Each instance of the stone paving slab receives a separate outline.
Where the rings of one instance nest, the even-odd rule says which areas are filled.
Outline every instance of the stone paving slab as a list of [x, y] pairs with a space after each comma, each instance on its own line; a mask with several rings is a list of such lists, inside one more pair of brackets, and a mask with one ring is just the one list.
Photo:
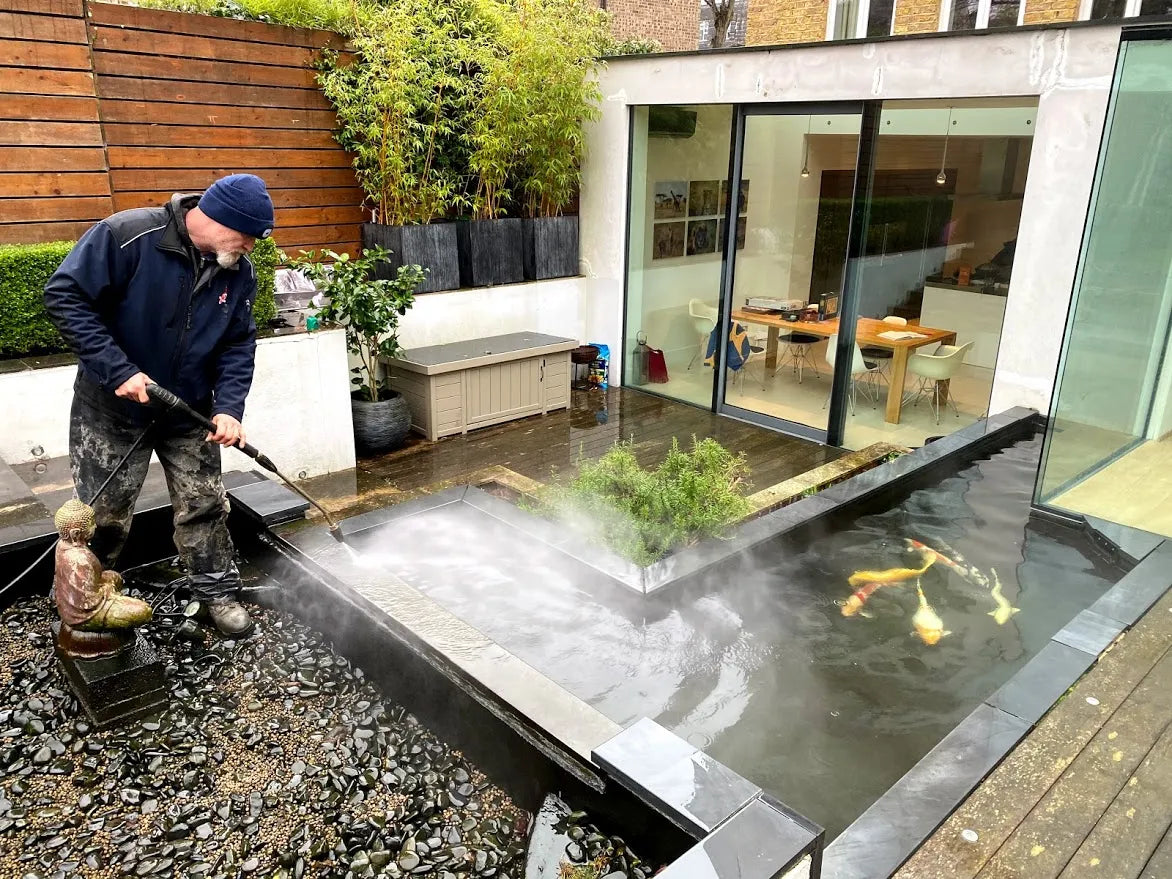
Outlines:
[[[1164, 596], [1141, 621], [1105, 653], [1075, 688], [1045, 716], [1034, 731], [1000, 764], [921, 848], [894, 874], [899, 879], [971, 879], [979, 874], [984, 878], [996, 874], [980, 872], [1000, 851], [1097, 735], [1118, 731], [1113, 719], [1172, 648], [1172, 592]], [[1032, 878], [1036, 875], [1029, 850], [1043, 842], [1032, 842], [1017, 863], [1003, 858], [998, 862], [1005, 875]], [[1165, 863], [1172, 864], [1172, 844], [1165, 844], [1152, 856], [1153, 864], [1163, 855]], [[1093, 825], [1082, 826], [1081, 844]], [[1152, 876], [1172, 877], [1172, 869]], [[1172, 710], [1165, 710], [1164, 721], [1172, 720]]]

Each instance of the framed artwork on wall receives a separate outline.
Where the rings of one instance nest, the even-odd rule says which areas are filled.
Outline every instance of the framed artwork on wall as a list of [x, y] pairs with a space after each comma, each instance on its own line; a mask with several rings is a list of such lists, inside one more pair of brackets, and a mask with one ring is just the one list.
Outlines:
[[[735, 235], [736, 234], [735, 248], [739, 250], [744, 248], [746, 238], [747, 218], [743, 216], [737, 218]], [[725, 221], [720, 219], [717, 234], [717, 243], [719, 247], [724, 238]]]
[[688, 182], [682, 181], [659, 181], [655, 183], [654, 192], [654, 205], [653, 216], [655, 220], [682, 218], [687, 215], [688, 193]]
[[690, 220], [687, 225], [687, 255], [710, 253], [716, 252], [717, 247], [717, 219], [705, 219], [703, 220]]
[[654, 227], [652, 260], [685, 256], [685, 222], [656, 223]]
[[719, 200], [720, 196], [720, 181], [716, 180], [690, 181], [688, 201], [688, 216], [693, 217], [715, 216], [721, 212]]

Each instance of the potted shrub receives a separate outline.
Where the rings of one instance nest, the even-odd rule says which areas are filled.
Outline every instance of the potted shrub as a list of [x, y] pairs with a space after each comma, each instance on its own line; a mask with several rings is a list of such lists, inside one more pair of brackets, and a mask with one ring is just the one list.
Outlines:
[[374, 278], [374, 268], [389, 261], [389, 254], [381, 248], [370, 248], [357, 259], [325, 249], [321, 257], [332, 261], [332, 265], [316, 260], [313, 251], [290, 263], [311, 279], [327, 301], [318, 314], [322, 319], [344, 325], [348, 351], [359, 359], [360, 365], [352, 369], [355, 388], [351, 395], [356, 448], [366, 453], [377, 453], [389, 450], [401, 444], [410, 429], [411, 415], [405, 399], [387, 386], [380, 373], [380, 359], [394, 357], [401, 351], [396, 334], [400, 318], [414, 302], [414, 294], [426, 274], [418, 265], [398, 266], [394, 279]]
[[471, 124], [472, 94], [476, 82], [469, 57], [479, 51], [476, 16], [469, 0], [440, 4], [425, 0], [402, 0], [393, 4], [356, 6], [352, 54], [324, 51], [317, 80], [339, 116], [338, 142], [354, 155], [355, 174], [372, 208], [372, 221], [362, 225], [363, 247], [390, 249], [394, 259], [378, 267], [377, 278], [391, 280], [401, 266], [416, 264], [429, 269], [417, 293], [459, 288], [460, 282], [456, 225], [443, 220], [470, 203], [465, 193], [467, 172], [466, 149], [462, 132]]
[[584, 143], [583, 122], [598, 119], [601, 95], [595, 74], [600, 56], [611, 43], [605, 14], [576, 0], [518, 0], [517, 6], [523, 37], [512, 53], [516, 63], [534, 83], [531, 103], [525, 115], [530, 124], [524, 138], [525, 149], [518, 173], [519, 193], [524, 205], [523, 241], [526, 278], [534, 280], [578, 275], [578, 216], [562, 215], [578, 193]]

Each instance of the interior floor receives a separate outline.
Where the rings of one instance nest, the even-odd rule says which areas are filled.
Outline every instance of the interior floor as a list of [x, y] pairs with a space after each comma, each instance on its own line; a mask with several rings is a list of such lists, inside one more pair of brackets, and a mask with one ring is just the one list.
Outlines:
[[1067, 510], [1091, 515], [1172, 538], [1172, 481], [1163, 477], [1172, 465], [1172, 438], [1145, 442], [1052, 500], [1051, 504]]
[[[891, 424], [885, 421], [886, 383], [879, 379], [878, 401], [866, 395], [870, 388], [859, 386], [853, 413], [848, 415], [843, 445], [852, 451], [877, 442], [913, 447], [922, 445], [927, 437], [946, 435], [969, 425], [986, 415], [993, 379], [993, 370], [965, 364], [951, 381], [949, 394], [957, 410], [948, 407], [940, 411], [939, 424], [927, 399], [914, 403], [908, 398], [903, 407], [899, 424]], [[822, 358], [815, 359], [817, 375], [806, 365], [800, 384], [789, 364], [775, 371], [764, 369], [764, 354], [755, 354], [746, 365], [743, 374], [729, 373], [726, 403], [764, 414], [825, 429], [828, 410], [825, 406], [831, 387], [831, 371]], [[711, 404], [713, 370], [697, 361], [690, 367], [686, 356], [668, 359], [669, 383], [650, 386], [655, 391], [705, 407]], [[918, 383], [916, 377], [908, 374], [904, 392], [910, 398]]]

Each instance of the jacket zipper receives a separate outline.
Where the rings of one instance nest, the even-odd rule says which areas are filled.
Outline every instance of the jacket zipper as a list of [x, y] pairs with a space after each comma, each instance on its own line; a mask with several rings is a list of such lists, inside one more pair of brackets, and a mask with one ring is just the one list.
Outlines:
[[184, 324], [172, 360], [172, 379], [178, 379], [178, 368], [180, 359], [185, 352], [184, 345], [191, 327], [193, 315], [194, 298], [200, 289], [207, 285], [217, 273], [214, 267], [204, 275], [198, 265], [194, 265], [193, 259], [193, 266], [195, 270], [195, 281], [186, 301]]

